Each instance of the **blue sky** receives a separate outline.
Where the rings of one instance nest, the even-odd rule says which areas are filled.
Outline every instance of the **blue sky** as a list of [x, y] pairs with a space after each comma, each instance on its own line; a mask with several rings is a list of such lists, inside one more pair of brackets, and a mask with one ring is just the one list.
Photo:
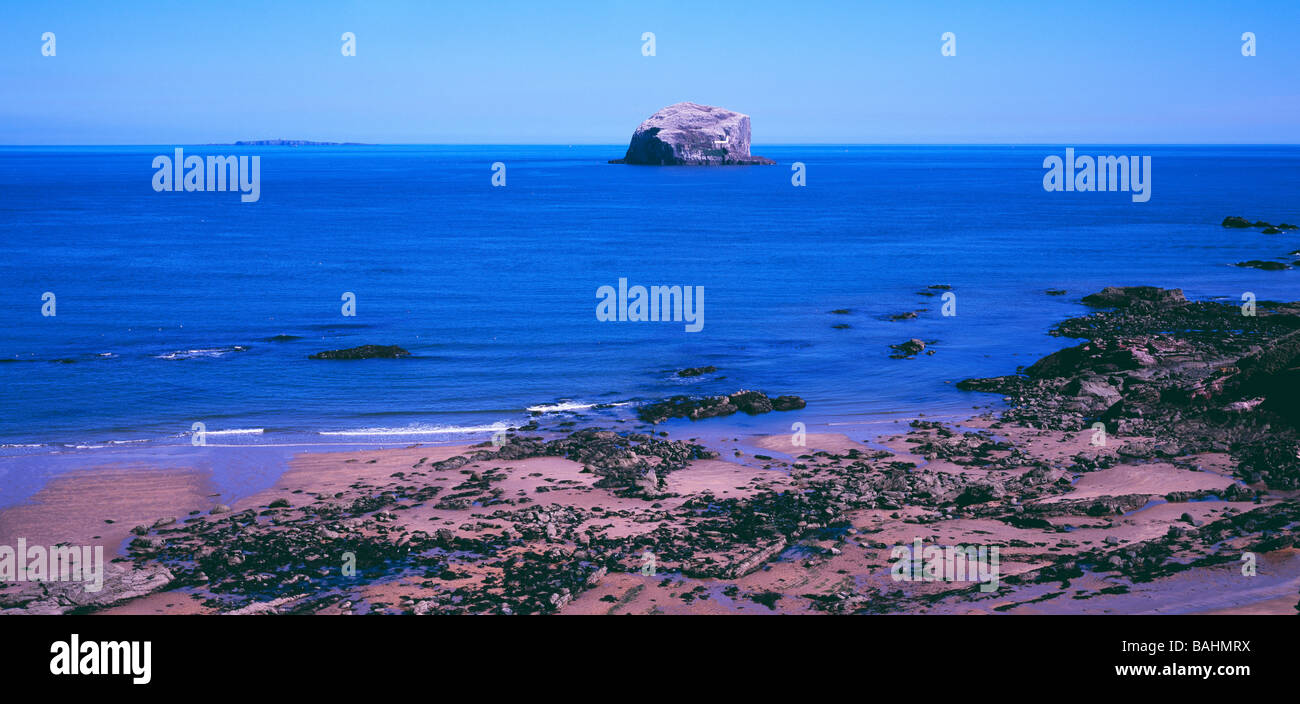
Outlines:
[[[638, 123], [663, 105], [688, 99], [751, 114], [756, 143], [1297, 143], [1300, 139], [1300, 3], [1296, 0], [1188, 2], [848, 2], [550, 2], [476, 1], [134, 2], [10, 2], [0, 23], [0, 144], [187, 144], [277, 137], [379, 143], [624, 143]], [[349, 30], [357, 35], [357, 57], [342, 57], [340, 36]], [[957, 56], [940, 56], [942, 33], [957, 34]], [[57, 56], [41, 56], [41, 34], [56, 33]], [[657, 56], [641, 56], [641, 34], [655, 32]], [[1257, 35], [1257, 56], [1241, 56], [1241, 34]]]

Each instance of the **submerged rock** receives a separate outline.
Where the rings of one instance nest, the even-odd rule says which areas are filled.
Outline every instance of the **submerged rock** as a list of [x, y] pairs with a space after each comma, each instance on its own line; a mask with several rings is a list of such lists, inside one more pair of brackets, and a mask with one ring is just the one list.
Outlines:
[[398, 346], [392, 345], [387, 346], [379, 345], [364, 345], [358, 347], [320, 352], [309, 356], [310, 359], [347, 360], [378, 358], [396, 358], [410, 356], [410, 352]]
[[682, 102], [665, 107], [643, 122], [634, 132], [624, 158], [609, 162], [638, 165], [741, 165], [774, 164], [774, 160], [750, 155], [750, 118], [746, 115], [717, 107], [688, 102]]
[[711, 364], [707, 366], [682, 369], [677, 372], [677, 377], [690, 377], [699, 376], [703, 374], [716, 372], [717, 368]]
[[1290, 268], [1287, 264], [1281, 262], [1258, 260], [1247, 260], [1249, 261], [1237, 262], [1234, 266], [1245, 268], [1254, 268], [1262, 270], [1271, 271], [1284, 270]]

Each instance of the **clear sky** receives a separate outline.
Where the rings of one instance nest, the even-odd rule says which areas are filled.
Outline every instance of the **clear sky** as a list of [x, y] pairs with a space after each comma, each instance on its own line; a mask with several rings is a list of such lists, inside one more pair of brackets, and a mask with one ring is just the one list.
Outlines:
[[[386, 1], [10, 1], [0, 17], [0, 144], [190, 144], [279, 137], [377, 143], [624, 143], [640, 121], [667, 104], [689, 99], [750, 114], [756, 143], [1300, 143], [1300, 0], [1009, 2], [751, 0], [739, 2]], [[344, 31], [356, 33], [358, 55], [346, 58], [340, 51]], [[1242, 57], [1242, 32], [1256, 33], [1257, 56]], [[56, 57], [42, 57], [42, 33], [56, 33]], [[942, 33], [955, 33], [957, 56], [941, 56]], [[642, 56], [642, 32], [656, 33], [656, 56]]]

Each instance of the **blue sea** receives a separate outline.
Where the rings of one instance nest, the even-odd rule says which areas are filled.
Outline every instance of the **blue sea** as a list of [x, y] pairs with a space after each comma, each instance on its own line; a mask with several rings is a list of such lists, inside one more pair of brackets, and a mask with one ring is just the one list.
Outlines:
[[[1179, 286], [1192, 298], [1300, 299], [1300, 271], [1268, 272], [1230, 266], [1246, 259], [1294, 259], [1300, 234], [1223, 229], [1225, 215], [1300, 223], [1300, 146], [756, 146], [778, 166], [654, 168], [610, 165], [623, 146], [493, 146], [185, 147], [186, 155], [260, 155], [260, 201], [243, 204], [237, 192], [154, 192], [152, 159], [175, 149], [164, 147], [4, 147], [0, 156], [0, 505], [28, 493], [44, 467], [69, 456], [99, 463], [116, 452], [187, 452], [193, 423], [203, 422], [211, 445], [302, 447], [313, 444], [375, 445], [488, 439], [493, 428], [574, 414], [629, 414], [637, 401], [684, 393], [709, 394], [748, 388], [805, 397], [805, 410], [698, 423], [693, 426], [785, 433], [796, 420], [813, 431], [920, 414], [959, 417], [998, 398], [954, 390], [960, 378], [1011, 372], [1071, 342], [1046, 334], [1053, 323], [1086, 310], [1078, 299], [1107, 285]], [[1067, 147], [1082, 153], [1152, 156], [1150, 202], [1134, 203], [1128, 193], [1046, 192], [1042, 159]], [[600, 322], [595, 291], [622, 278], [630, 284], [704, 287], [704, 329], [691, 334], [681, 322]], [[350, 361], [309, 360], [313, 353], [365, 344], [400, 345], [411, 358]], [[889, 346], [913, 337], [928, 341], [935, 354], [891, 360]], [[957, 315], [942, 317], [940, 297], [919, 295], [935, 284], [953, 287]], [[682, 380], [675, 370], [713, 364], [717, 373]], [[806, 164], [806, 187], [791, 186], [793, 162]], [[493, 162], [506, 164], [506, 186], [492, 186]], [[356, 317], [341, 315], [345, 291], [356, 296]], [[43, 293], [55, 293], [56, 315], [42, 316]], [[205, 461], [219, 469], [223, 456], [211, 448]], [[886, 320], [905, 311], [921, 311], [915, 320]]]

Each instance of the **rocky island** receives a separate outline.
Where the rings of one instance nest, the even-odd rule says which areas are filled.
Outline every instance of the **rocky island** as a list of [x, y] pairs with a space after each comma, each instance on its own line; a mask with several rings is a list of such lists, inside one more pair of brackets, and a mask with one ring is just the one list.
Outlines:
[[642, 165], [774, 165], [774, 160], [750, 155], [750, 116], [722, 108], [689, 102], [681, 102], [663, 108], [644, 121], [634, 132], [624, 158], [612, 160], [608, 163]]

